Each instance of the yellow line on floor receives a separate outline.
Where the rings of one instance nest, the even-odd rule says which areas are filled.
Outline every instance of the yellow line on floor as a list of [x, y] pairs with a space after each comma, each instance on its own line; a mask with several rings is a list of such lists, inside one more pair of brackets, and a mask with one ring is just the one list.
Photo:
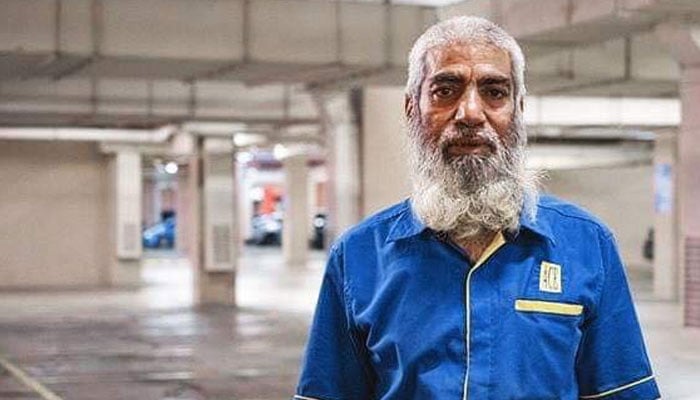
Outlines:
[[26, 387], [38, 394], [45, 400], [61, 400], [63, 399], [51, 391], [38, 381], [30, 376], [25, 372], [4, 357], [0, 356], [0, 365], [5, 369]]

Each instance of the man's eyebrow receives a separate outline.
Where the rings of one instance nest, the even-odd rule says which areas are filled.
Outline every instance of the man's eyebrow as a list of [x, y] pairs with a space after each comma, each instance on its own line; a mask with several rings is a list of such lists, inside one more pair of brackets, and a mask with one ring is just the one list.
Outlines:
[[442, 72], [444, 73], [439, 73], [432, 77], [430, 81], [431, 84], [445, 83], [449, 83], [458, 84], [463, 82], [465, 80], [457, 74], [450, 72]]
[[479, 80], [479, 84], [486, 85], [510, 85], [511, 81], [510, 77], [504, 76], [488, 76]]

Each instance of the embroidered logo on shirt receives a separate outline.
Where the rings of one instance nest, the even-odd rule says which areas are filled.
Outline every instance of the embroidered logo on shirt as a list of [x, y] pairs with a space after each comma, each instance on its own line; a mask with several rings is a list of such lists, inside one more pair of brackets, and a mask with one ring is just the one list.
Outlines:
[[560, 265], [544, 261], [541, 264], [540, 272], [539, 289], [540, 291], [554, 293], [562, 293], [561, 276], [561, 267]]

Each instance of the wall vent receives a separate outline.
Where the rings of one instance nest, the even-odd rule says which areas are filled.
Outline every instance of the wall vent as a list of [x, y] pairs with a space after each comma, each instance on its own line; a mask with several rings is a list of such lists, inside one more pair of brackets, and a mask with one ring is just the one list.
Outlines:
[[141, 238], [140, 230], [138, 225], [134, 223], [124, 223], [122, 226], [122, 250], [125, 255], [133, 255], [137, 253], [139, 249], [139, 245]]
[[224, 154], [210, 154], [208, 160], [208, 174], [213, 175], [219, 175], [226, 176], [231, 175], [233, 166], [232, 165], [233, 160], [232, 159], [233, 156], [229, 153]]
[[685, 244], [685, 297], [684, 318], [686, 326], [700, 327], [700, 237], [696, 237], [686, 236], [684, 244]]
[[229, 226], [225, 224], [213, 225], [213, 242], [214, 264], [226, 264], [231, 263], [231, 230]]

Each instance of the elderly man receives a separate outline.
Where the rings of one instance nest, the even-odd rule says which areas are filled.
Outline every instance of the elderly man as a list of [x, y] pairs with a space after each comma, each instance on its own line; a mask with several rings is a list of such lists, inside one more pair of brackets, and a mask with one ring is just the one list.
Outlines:
[[413, 192], [410, 199], [372, 216], [347, 232], [332, 247], [305, 356], [296, 399], [342, 400], [349, 399], [494, 399], [566, 399], [652, 400], [659, 397], [619, 255], [611, 232], [595, 218], [575, 206], [547, 196], [537, 196], [537, 176], [526, 171], [524, 150], [526, 135], [523, 121], [524, 57], [516, 41], [497, 26], [481, 18], [459, 17], [433, 25], [417, 40], [411, 52], [405, 107], [411, 145]]

